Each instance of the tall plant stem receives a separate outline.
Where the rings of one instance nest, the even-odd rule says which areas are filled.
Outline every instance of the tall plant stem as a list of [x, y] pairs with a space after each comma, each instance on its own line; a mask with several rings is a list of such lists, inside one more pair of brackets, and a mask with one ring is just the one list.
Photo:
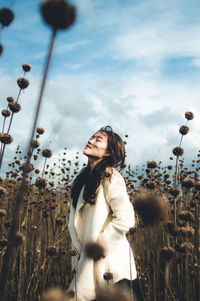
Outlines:
[[11, 260], [13, 252], [13, 246], [11, 242], [14, 240], [14, 237], [17, 230], [20, 212], [20, 205], [25, 193], [27, 186], [26, 179], [28, 172], [28, 167], [30, 162], [31, 156], [31, 142], [33, 138], [39, 114], [41, 103], [48, 72], [49, 67], [56, 35], [56, 30], [54, 30], [52, 34], [52, 38], [51, 38], [49, 50], [45, 67], [43, 78], [36, 110], [35, 117], [32, 129], [31, 136], [27, 149], [28, 149], [27, 153], [27, 157], [21, 183], [17, 194], [15, 200], [14, 210], [12, 222], [10, 231], [8, 237], [9, 244], [4, 254], [3, 258], [1, 271], [0, 278], [0, 301], [5, 301], [7, 285], [8, 277], [11, 265]]

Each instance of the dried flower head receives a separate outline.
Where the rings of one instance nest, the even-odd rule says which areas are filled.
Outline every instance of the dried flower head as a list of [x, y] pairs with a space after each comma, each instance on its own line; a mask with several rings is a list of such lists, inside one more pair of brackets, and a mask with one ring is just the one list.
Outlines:
[[161, 249], [160, 255], [165, 259], [168, 261], [170, 261], [175, 255], [175, 249], [171, 247], [166, 247], [168, 246], [164, 247]]
[[195, 220], [195, 218], [192, 212], [190, 211], [181, 211], [179, 214], [179, 219], [186, 221], [194, 222]]
[[0, 186], [0, 196], [5, 195], [7, 191], [6, 190], [4, 187]]
[[185, 118], [188, 120], [192, 120], [194, 118], [194, 114], [191, 112], [189, 111], [185, 113]]
[[64, 222], [62, 218], [57, 218], [56, 221], [56, 225], [61, 226], [62, 226]]
[[195, 186], [195, 182], [194, 179], [187, 177], [189, 178], [184, 178], [182, 181], [182, 186], [186, 188], [186, 189], [190, 189]]
[[147, 164], [147, 168], [149, 168], [153, 169], [157, 167], [157, 163], [154, 161], [148, 161]]
[[0, 141], [4, 144], [8, 144], [12, 143], [13, 139], [13, 137], [11, 135], [7, 134], [3, 133], [5, 134], [0, 134]]
[[42, 128], [38, 127], [36, 130], [37, 133], [41, 135], [44, 134], [45, 130]]
[[65, 301], [69, 300], [64, 293], [60, 288], [51, 288], [49, 289], [44, 292], [43, 293], [41, 297], [41, 301]]
[[183, 253], [185, 253], [187, 250], [190, 251], [194, 249], [194, 245], [193, 245], [189, 242], [185, 242], [181, 244], [179, 248], [179, 251]]
[[145, 189], [141, 189], [135, 195], [133, 204], [135, 209], [141, 217], [145, 225], [150, 224], [151, 224], [158, 221], [166, 216], [168, 209], [168, 203], [165, 197], [157, 192], [155, 192], [149, 191]]
[[35, 169], [35, 173], [38, 174], [40, 173], [40, 170], [39, 169]]
[[42, 152], [42, 156], [48, 158], [50, 158], [52, 155], [52, 151], [48, 149], [44, 149]]
[[99, 243], [93, 242], [87, 242], [87, 244], [85, 246], [85, 251], [86, 257], [91, 258], [95, 261], [101, 260], [100, 259], [105, 257], [104, 253], [104, 249]]
[[172, 221], [168, 221], [166, 225], [166, 227], [169, 232], [172, 236], [177, 236], [177, 235], [179, 231], [179, 227], [176, 225], [178, 224], [176, 224]]
[[186, 135], [189, 131], [189, 127], [188, 127], [184, 125], [182, 125], [179, 130], [179, 131], [182, 135]]
[[24, 71], [25, 72], [29, 72], [31, 70], [31, 66], [27, 64], [23, 64], [22, 67]]
[[7, 100], [9, 103], [14, 102], [14, 98], [12, 97], [7, 97]]
[[156, 182], [154, 181], [147, 181], [146, 183], [146, 187], [151, 190], [155, 189], [156, 187]]
[[34, 168], [34, 167], [32, 163], [29, 163], [27, 166], [27, 163], [22, 164], [20, 167], [20, 171], [21, 169], [24, 173], [25, 171], [29, 173], [30, 172], [35, 169]]
[[180, 193], [181, 192], [179, 188], [175, 186], [173, 187], [171, 187], [169, 191], [169, 192], [172, 196], [177, 197]]
[[10, 10], [12, 9], [6, 8], [1, 8], [0, 11], [0, 22], [2, 25], [3, 26], [9, 26], [13, 20], [14, 19], [14, 15], [12, 11]]
[[6, 118], [9, 117], [11, 113], [10, 112], [9, 110], [5, 109], [4, 110], [3, 109], [1, 113], [2, 115], [3, 116]]
[[31, 148], [33, 148], [34, 149], [39, 147], [40, 145], [39, 141], [37, 140], [32, 140], [30, 144]]
[[41, 188], [45, 188], [47, 185], [48, 181], [47, 180], [40, 177], [39, 176], [36, 180], [35, 185], [36, 187]]
[[13, 246], [17, 247], [18, 246], [24, 243], [25, 239], [25, 236], [23, 235], [24, 234], [18, 231], [17, 233], [16, 231], [14, 238], [12, 242]]
[[17, 83], [20, 88], [20, 89], [24, 89], [28, 87], [29, 83], [29, 81], [25, 78], [18, 78], [17, 81]]
[[76, 12], [75, 7], [66, 1], [64, 0], [47, 0], [42, 2], [41, 7], [41, 12], [45, 22], [56, 30], [57, 29], [66, 29], [70, 27], [74, 22], [76, 18]]
[[174, 155], [178, 157], [178, 156], [182, 156], [184, 153], [184, 149], [180, 147], [175, 147], [172, 152], [173, 152]]
[[19, 104], [15, 102], [10, 102], [8, 105], [10, 110], [14, 113], [16, 113], [20, 111], [21, 109], [21, 108], [20, 104]]
[[56, 256], [54, 255], [58, 254], [58, 248], [54, 246], [51, 246], [46, 249], [46, 254], [50, 256]]

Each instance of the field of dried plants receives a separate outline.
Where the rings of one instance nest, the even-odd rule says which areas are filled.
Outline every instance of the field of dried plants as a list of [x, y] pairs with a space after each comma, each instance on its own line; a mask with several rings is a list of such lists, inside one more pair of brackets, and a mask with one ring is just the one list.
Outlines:
[[[71, 16], [66, 25], [61, 19], [52, 19], [52, 8], [47, 6], [52, 0], [44, 6], [42, 12], [47, 23], [51, 25], [53, 29], [52, 39], [44, 71], [35, 119], [33, 122], [32, 135], [27, 143], [27, 155], [18, 146], [15, 153], [8, 164], [6, 174], [0, 178], [0, 300], [19, 301], [40, 300], [43, 293], [48, 287], [58, 287], [66, 291], [73, 276], [71, 261], [73, 254], [67, 226], [70, 206], [70, 187], [81, 167], [78, 152], [73, 160], [68, 160], [68, 151], [65, 149], [56, 162], [50, 165], [48, 161], [52, 154], [51, 149], [43, 149], [40, 143], [40, 136], [45, 134], [45, 130], [37, 126], [37, 120], [57, 30], [67, 28], [75, 21], [75, 13], [71, 6], [66, 8], [67, 14]], [[192, 122], [194, 116], [192, 112], [185, 112], [186, 123], [180, 127], [180, 142], [172, 151], [170, 159], [170, 165], [163, 167], [162, 162], [148, 161], [145, 165], [133, 169], [130, 165], [125, 167], [123, 174], [125, 178], [128, 192], [136, 213], [136, 225], [126, 234], [133, 249], [137, 266], [138, 276], [144, 299], [148, 301], [154, 300], [159, 301], [195, 301], [200, 299], [200, 233], [199, 229], [200, 217], [200, 182], [199, 175], [200, 151], [191, 163], [191, 169], [184, 167], [182, 140], [189, 131], [188, 122]], [[5, 150], [13, 140], [10, 132], [14, 116], [21, 110], [20, 99], [21, 91], [29, 87], [29, 82], [26, 77], [31, 68], [28, 64], [23, 64], [23, 77], [16, 79], [20, 90], [15, 100], [12, 96], [7, 96], [7, 107], [2, 109], [2, 128], [0, 136], [1, 147], [0, 156], [0, 168], [4, 164]], [[1, 29], [10, 24], [14, 17], [11, 9], [3, 8], [0, 12]], [[43, 164], [39, 170], [37, 162], [43, 159]], [[0, 55], [4, 47], [0, 44]], [[57, 298], [47, 300], [62, 300]]]

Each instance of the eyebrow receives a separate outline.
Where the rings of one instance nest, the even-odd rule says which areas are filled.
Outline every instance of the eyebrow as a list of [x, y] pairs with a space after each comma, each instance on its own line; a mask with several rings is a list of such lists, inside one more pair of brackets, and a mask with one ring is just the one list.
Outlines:
[[92, 138], [98, 138], [103, 139], [103, 137], [98, 135], [93, 135]]

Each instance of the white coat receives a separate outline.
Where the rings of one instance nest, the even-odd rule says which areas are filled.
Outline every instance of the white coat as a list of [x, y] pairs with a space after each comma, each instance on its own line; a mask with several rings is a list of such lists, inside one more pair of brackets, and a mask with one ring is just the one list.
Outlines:
[[[76, 290], [78, 301], [88, 301], [96, 298], [95, 289], [99, 287], [108, 285], [107, 281], [103, 278], [104, 272], [111, 272], [113, 275], [113, 283], [114, 283], [124, 278], [133, 280], [137, 277], [135, 264], [132, 251], [125, 234], [135, 223], [135, 217], [133, 207], [127, 194], [125, 182], [122, 176], [114, 167], [111, 179], [105, 178], [100, 184], [97, 191], [96, 200], [94, 205], [84, 202], [83, 197], [83, 187], [80, 193], [77, 204], [76, 209], [71, 205], [69, 221], [68, 227], [72, 242], [72, 248], [78, 252], [77, 256], [72, 258], [73, 267], [77, 269], [76, 275], [72, 281], [70, 289]], [[85, 258], [84, 247], [88, 241], [98, 242], [105, 247], [105, 258], [101, 259], [95, 263], [93, 259]]]

